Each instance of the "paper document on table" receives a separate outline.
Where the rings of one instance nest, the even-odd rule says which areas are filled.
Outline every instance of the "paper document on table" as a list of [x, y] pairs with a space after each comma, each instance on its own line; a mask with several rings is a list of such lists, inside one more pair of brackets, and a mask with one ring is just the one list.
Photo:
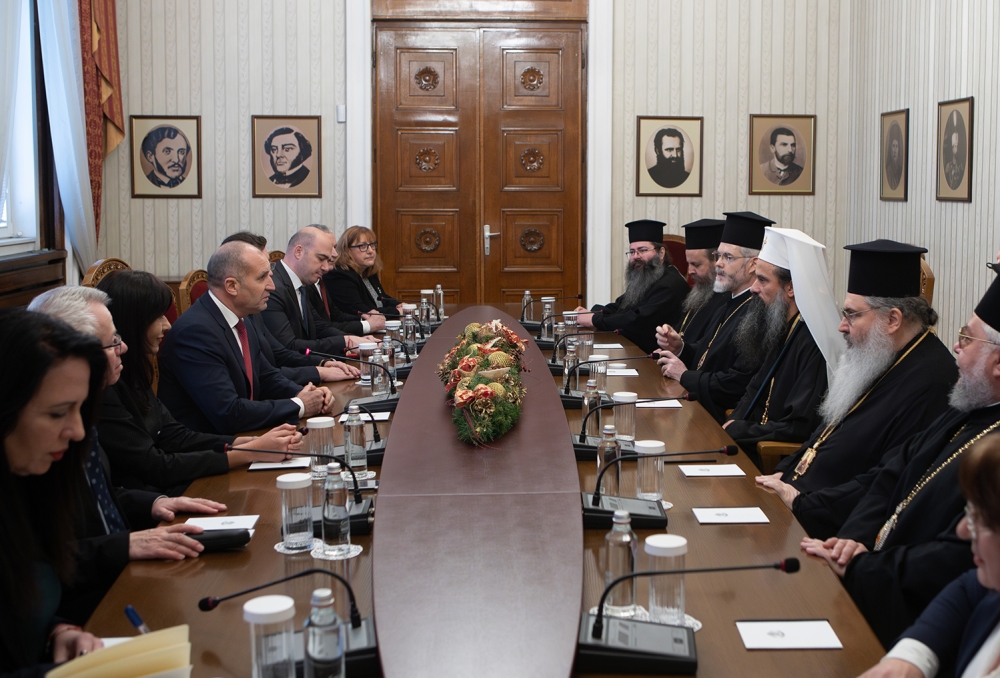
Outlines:
[[737, 621], [736, 624], [746, 649], [844, 649], [841, 642], [827, 620], [762, 620], [760, 621]]
[[736, 524], [759, 523], [769, 523], [768, 519], [759, 507], [719, 507], [717, 508], [692, 508], [693, 513], [700, 524]]
[[[390, 418], [391, 412], [376, 412], [374, 415], [374, 421], [388, 421]], [[370, 422], [373, 420], [368, 413], [361, 412], [360, 416], [363, 421]], [[348, 414], [343, 414], [338, 421], [342, 423], [347, 420]]]
[[622, 377], [627, 376], [638, 376], [638, 371], [633, 368], [611, 369], [610, 367], [607, 371], [608, 376]]
[[681, 408], [682, 406], [678, 399], [672, 399], [668, 400], [649, 402], [642, 402], [640, 401], [636, 403], [636, 408]]
[[190, 676], [190, 657], [189, 626], [181, 625], [134, 637], [128, 641], [106, 647], [98, 652], [91, 653], [60, 665], [46, 674], [46, 678], [131, 678], [135, 676], [179, 677]]
[[625, 348], [619, 343], [613, 343], [599, 344], [595, 343], [593, 347], [594, 350], [619, 350]]
[[225, 516], [203, 517], [190, 518], [185, 522], [188, 524], [199, 526], [206, 530], [241, 529], [245, 529], [249, 530], [253, 529], [260, 515], [239, 515], [237, 516]]
[[707, 477], [711, 476], [720, 477], [739, 477], [747, 475], [737, 464], [719, 464], [715, 465], [678, 465], [683, 474], [688, 477]]
[[270, 462], [256, 461], [251, 464], [248, 469], [249, 471], [270, 470], [282, 470], [302, 468], [310, 467], [311, 457], [295, 457], [281, 462]]

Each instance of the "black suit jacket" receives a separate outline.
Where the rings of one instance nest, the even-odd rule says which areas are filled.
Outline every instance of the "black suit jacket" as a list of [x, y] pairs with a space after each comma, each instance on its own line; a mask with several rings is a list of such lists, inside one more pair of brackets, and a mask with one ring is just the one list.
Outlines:
[[[328, 314], [319, 291], [312, 285], [307, 287], [307, 299], [321, 319], [328, 322], [334, 327], [346, 334], [360, 336], [367, 334], [364, 330], [364, 326], [359, 315], [345, 313], [332, 303]], [[324, 284], [321, 280], [319, 284]]]
[[278, 368], [282, 375], [291, 381], [303, 387], [308, 383], [319, 384], [320, 378], [317, 366], [322, 363], [325, 359], [313, 355], [308, 356], [289, 349], [282, 345], [271, 333], [259, 314], [248, 315], [244, 320], [248, 327], [252, 327], [258, 334], [262, 354], [269, 363]]
[[367, 313], [375, 308], [387, 316], [394, 317], [400, 315], [396, 307], [400, 302], [386, 294], [376, 274], [369, 276], [368, 280], [380, 298], [382, 305], [380, 309], [374, 297], [369, 293], [360, 275], [350, 269], [335, 268], [323, 276], [323, 282], [326, 286], [329, 301], [334, 304], [342, 311], [349, 314]]
[[177, 420], [194, 430], [213, 433], [234, 434], [299, 420], [299, 405], [291, 400], [302, 388], [290, 381], [268, 362], [262, 351], [259, 333], [248, 331], [248, 340], [253, 372], [253, 401], [241, 350], [232, 330], [210, 295], [205, 293], [179, 318], [165, 338], [159, 356], [160, 376], [158, 396]]
[[272, 277], [275, 287], [268, 300], [266, 309], [261, 313], [262, 318], [273, 336], [284, 346], [295, 351], [302, 352], [307, 348], [312, 350], [330, 354], [341, 354], [347, 344], [343, 333], [321, 318], [312, 305], [306, 303], [306, 310], [309, 315], [308, 329], [303, 326], [298, 297], [286, 270], [279, 261], [272, 266]]
[[150, 408], [143, 412], [135, 393], [128, 385], [120, 381], [105, 390], [98, 429], [104, 449], [111, 463], [112, 481], [116, 486], [160, 492], [173, 496], [181, 494], [194, 479], [201, 477], [228, 473], [229, 467], [227, 454], [212, 449], [216, 443], [233, 443], [233, 436], [198, 433], [179, 423], [149, 389], [145, 393]]

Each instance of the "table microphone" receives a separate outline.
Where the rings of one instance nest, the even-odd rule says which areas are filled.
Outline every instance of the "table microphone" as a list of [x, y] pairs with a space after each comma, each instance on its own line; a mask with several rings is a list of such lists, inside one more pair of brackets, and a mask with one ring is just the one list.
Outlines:
[[[525, 316], [526, 308], [530, 305], [543, 302], [542, 298], [525, 303], [523, 302], [519, 321], [522, 325], [525, 321]], [[576, 295], [552, 298], [553, 301], [572, 299], [583, 300], [583, 294], [578, 294]]]
[[562, 316], [568, 313], [571, 314], [576, 314], [581, 312], [569, 311], [565, 311], [558, 313], [553, 313], [543, 317], [540, 322], [538, 333], [536, 336], [536, 341], [542, 341], [541, 333], [541, 329], [544, 324], [546, 320], [556, 317]]
[[391, 341], [400, 346], [403, 350], [406, 364], [410, 364], [411, 360], [409, 352], [406, 343], [393, 337], [385, 336], [383, 338], [383, 342], [387, 341]]
[[399, 397], [394, 380], [387, 367], [379, 363], [371, 363], [363, 360], [321, 353], [308, 348], [303, 352], [307, 355], [314, 355], [339, 361], [353, 362], [365, 365], [378, 367], [385, 372], [390, 388], [390, 396], [373, 396], [354, 399], [347, 404], [355, 404], [361, 407], [367, 407], [366, 412], [394, 412], [398, 403]]
[[[652, 359], [654, 354], [645, 354], [647, 355], [633, 356], [629, 356], [599, 361], [596, 362], [621, 362], [640, 359]], [[568, 376], [572, 376], [573, 372], [577, 371], [581, 366], [591, 364], [591, 360], [581, 361], [569, 369]], [[563, 392], [563, 396], [568, 396], [571, 394], [569, 378], [567, 380]]]
[[593, 494], [581, 492], [584, 529], [611, 528], [614, 510], [627, 510], [632, 515], [632, 526], [642, 529], [665, 529], [667, 525], [667, 517], [660, 501], [618, 496], [602, 496], [600, 488], [602, 479], [607, 470], [624, 460], [637, 460], [641, 458], [660, 458], [723, 453], [730, 456], [737, 454], [740, 449], [735, 445], [729, 445], [718, 449], [681, 452], [668, 452], [644, 455], [622, 451], [617, 457], [607, 462], [598, 473]]
[[617, 403], [603, 404], [596, 408], [594, 408], [584, 415], [581, 424], [581, 428], [578, 443], [582, 445], [587, 443], [586, 427], [586, 423], [589, 417], [597, 411], [607, 409], [611, 409], [618, 406], [631, 405], [635, 406], [642, 403], [675, 400], [677, 399], [673, 397], [659, 397], [655, 398], [646, 398], [628, 403]]
[[215, 609], [221, 602], [308, 575], [317, 574], [326, 574], [338, 580], [346, 589], [350, 603], [350, 627], [345, 626], [346, 636], [345, 649], [347, 673], [352, 676], [376, 676], [381, 675], [374, 624], [370, 617], [363, 619], [359, 612], [354, 592], [347, 579], [330, 570], [319, 568], [313, 568], [241, 591], [220, 597], [209, 596], [198, 601], [198, 608], [206, 612]]
[[645, 571], [634, 572], [611, 580], [603, 591], [595, 614], [586, 611], [582, 615], [582, 628], [577, 648], [575, 667], [583, 673], [695, 674], [698, 669], [693, 630], [687, 627], [609, 617], [607, 634], [604, 627], [604, 604], [611, 590], [621, 582], [640, 577], [763, 569], [776, 569], [790, 574], [799, 571], [801, 562], [796, 558], [787, 558], [775, 563], [754, 565]]

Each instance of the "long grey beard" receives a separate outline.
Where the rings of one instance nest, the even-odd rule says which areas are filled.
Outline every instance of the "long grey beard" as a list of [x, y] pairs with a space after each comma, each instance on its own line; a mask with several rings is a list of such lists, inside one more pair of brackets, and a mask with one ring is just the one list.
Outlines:
[[890, 336], [883, 331], [879, 324], [871, 328], [863, 344], [857, 344], [849, 347], [842, 356], [834, 373], [826, 396], [819, 408], [819, 413], [827, 425], [838, 423], [847, 414], [860, 398], [885, 372], [892, 365], [896, 353]]
[[714, 294], [713, 285], [710, 283], [696, 283], [685, 298], [682, 307], [685, 313], [695, 314], [708, 303]]
[[954, 386], [949, 396], [949, 404], [956, 409], [966, 412], [988, 406], [997, 400], [991, 383], [984, 375], [989, 353], [985, 353], [970, 370], [968, 374], [962, 373], [959, 379]]
[[650, 288], [654, 284], [665, 274], [666, 269], [662, 261], [655, 256], [651, 261], [647, 262], [640, 268], [629, 267], [626, 272], [626, 284], [620, 308], [624, 310], [636, 306]]
[[759, 297], [753, 296], [734, 336], [734, 344], [739, 353], [751, 363], [760, 364], [771, 350], [781, 342], [785, 331], [788, 306], [784, 299], [778, 298], [768, 307]]

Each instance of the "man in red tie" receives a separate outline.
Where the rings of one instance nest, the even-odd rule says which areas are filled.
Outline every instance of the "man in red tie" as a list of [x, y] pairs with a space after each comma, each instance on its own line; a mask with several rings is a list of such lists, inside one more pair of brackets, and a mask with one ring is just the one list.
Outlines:
[[246, 316], [263, 311], [273, 288], [269, 261], [262, 251], [242, 241], [223, 244], [210, 259], [207, 267], [209, 291], [181, 316], [167, 335], [159, 356], [161, 374], [158, 396], [178, 420], [194, 430], [232, 434], [310, 417], [330, 410], [333, 398], [328, 389], [309, 384], [302, 388], [285, 378], [261, 353], [257, 332], [248, 332], [243, 320]]

